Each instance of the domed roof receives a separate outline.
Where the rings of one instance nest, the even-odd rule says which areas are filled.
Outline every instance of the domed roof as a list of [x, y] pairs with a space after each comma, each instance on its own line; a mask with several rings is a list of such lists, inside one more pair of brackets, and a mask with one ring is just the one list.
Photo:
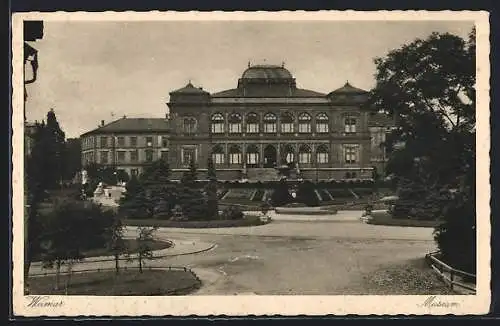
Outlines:
[[357, 88], [353, 86], [347, 81], [344, 86], [331, 92], [331, 94], [364, 94], [368, 92], [362, 89], [358, 88]]
[[205, 94], [208, 92], [204, 91], [201, 87], [195, 87], [190, 81], [185, 87], [178, 89], [170, 93], [194, 94]]
[[288, 70], [281, 66], [275, 65], [255, 65], [251, 66], [245, 70], [242, 76], [242, 79], [293, 79], [292, 74]]

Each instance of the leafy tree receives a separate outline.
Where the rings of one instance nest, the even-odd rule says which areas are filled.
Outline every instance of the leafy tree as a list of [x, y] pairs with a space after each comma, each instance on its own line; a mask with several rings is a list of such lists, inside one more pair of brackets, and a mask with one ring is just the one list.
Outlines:
[[156, 226], [154, 227], [137, 227], [138, 235], [136, 239], [138, 246], [138, 250], [136, 259], [138, 263], [139, 267], [139, 272], [143, 274], [143, 268], [145, 260], [149, 260], [153, 259], [152, 244], [154, 240], [154, 232], [159, 228]]
[[107, 240], [107, 246], [111, 253], [113, 254], [115, 262], [115, 268], [116, 274], [119, 274], [120, 266], [119, 268], [120, 255], [127, 254], [128, 248], [126, 243], [123, 237], [124, 230], [124, 226], [120, 218], [115, 217], [113, 222], [110, 227], [106, 230]]
[[189, 166], [189, 170], [183, 173], [183, 175], [181, 179], [181, 183], [186, 186], [193, 186], [195, 183], [197, 179], [197, 168], [195, 163], [192, 159]]
[[285, 180], [280, 180], [275, 186], [274, 190], [271, 196], [271, 201], [274, 206], [282, 206], [287, 204], [293, 201], [293, 197], [291, 195], [289, 191], [288, 186]]
[[53, 109], [51, 109], [47, 114], [47, 121], [44, 129], [43, 130], [44, 135], [43, 136], [45, 143], [46, 141], [45, 149], [47, 152], [45, 154], [45, 170], [44, 172], [47, 178], [47, 185], [50, 190], [56, 188], [62, 183], [65, 160], [65, 134], [60, 127]]
[[216, 171], [213, 160], [210, 156], [208, 159], [207, 166], [207, 176], [210, 181], [215, 181], [217, 180]]
[[320, 201], [315, 191], [315, 187], [313, 183], [309, 181], [305, 181], [300, 184], [299, 184], [296, 196], [296, 201], [300, 203], [302, 203], [308, 206], [319, 206], [320, 202]]
[[208, 176], [209, 182], [205, 188], [205, 193], [207, 197], [207, 214], [212, 218], [217, 218], [219, 214], [218, 204], [217, 187], [217, 181], [215, 168], [213, 162], [213, 161], [210, 157], [208, 160], [208, 170], [207, 174]]
[[225, 208], [223, 212], [222, 211], [222, 216], [224, 220], [240, 220], [244, 218], [244, 215], [241, 209], [237, 206], [230, 206], [226, 208]]
[[[452, 261], [459, 266], [475, 266], [475, 235], [475, 212], [469, 207], [475, 207], [475, 151], [475, 30], [472, 30], [467, 40], [447, 33], [443, 34], [433, 33], [426, 39], [419, 39], [391, 52], [384, 58], [376, 58], [376, 86], [372, 91], [368, 105], [379, 111], [384, 111], [395, 116], [396, 128], [388, 137], [385, 145], [389, 154], [389, 161], [386, 168], [388, 174], [394, 175], [403, 202], [415, 202], [398, 213], [413, 215], [419, 218], [441, 218], [445, 222], [436, 229], [436, 239], [445, 260]], [[458, 191], [454, 199], [450, 198], [450, 190]], [[474, 248], [471, 254], [463, 248]], [[462, 257], [463, 261], [459, 262], [457, 257]], [[398, 204], [395, 208], [397, 214]]]
[[82, 168], [81, 159], [81, 142], [79, 138], [68, 138], [65, 143], [64, 156], [65, 160], [64, 165], [64, 172], [63, 170], [65, 180], [72, 180], [78, 172], [80, 172]]
[[169, 183], [171, 174], [170, 168], [168, 163], [164, 160], [160, 159], [153, 162], [147, 167], [141, 175], [140, 179], [142, 183], [145, 187], [151, 186], [162, 185]]
[[123, 196], [120, 200], [119, 212], [122, 217], [129, 218], [145, 218], [149, 217], [149, 212], [150, 202], [146, 196], [144, 187], [139, 181], [135, 175], [131, 177], [131, 179], [126, 186], [126, 190]]

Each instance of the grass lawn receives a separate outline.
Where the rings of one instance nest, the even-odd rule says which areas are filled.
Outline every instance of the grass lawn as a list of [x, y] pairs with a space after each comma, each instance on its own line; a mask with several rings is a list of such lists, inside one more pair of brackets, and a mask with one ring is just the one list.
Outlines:
[[[197, 289], [201, 286], [201, 282], [191, 271], [175, 270], [151, 270], [145, 269], [142, 274], [136, 269], [132, 270], [121, 270], [119, 275], [116, 275], [114, 271], [79, 273], [74, 273], [71, 278], [71, 282], [68, 291], [68, 295], [89, 295], [112, 296], [137, 296], [160, 295], [185, 295], [190, 293]], [[61, 275], [59, 287], [59, 290], [54, 290], [55, 280], [55, 276], [30, 277], [30, 295], [58, 295], [65, 294], [65, 289], [66, 275]]]

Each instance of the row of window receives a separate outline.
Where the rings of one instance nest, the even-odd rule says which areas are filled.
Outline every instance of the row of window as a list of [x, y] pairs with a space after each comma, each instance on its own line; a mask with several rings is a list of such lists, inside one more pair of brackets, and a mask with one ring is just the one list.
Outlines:
[[[117, 147], [123, 147], [127, 146], [126, 140], [128, 137], [128, 147], [138, 147], [138, 136], [116, 136], [114, 146]], [[113, 146], [113, 136], [99, 136], [99, 144], [101, 148], [104, 148]], [[94, 137], [88, 137], [83, 139], [83, 148], [93, 148], [93, 143]], [[143, 136], [145, 146], [149, 147], [153, 147], [154, 141], [153, 136]], [[159, 136], [159, 144], [163, 147], [168, 147], [168, 137], [164, 136]]]
[[[139, 154], [137, 150], [133, 150], [131, 151], [116, 151], [116, 163], [135, 163], [139, 162]], [[107, 164], [111, 163], [111, 155], [112, 155], [110, 151], [99, 151], [99, 163], [103, 164]], [[154, 159], [154, 150], [145, 150], [145, 162], [152, 162]], [[88, 153], [84, 153], [84, 161], [88, 163], [94, 161], [94, 155], [93, 151]], [[160, 153], [160, 157], [166, 159], [168, 156], [168, 151], [163, 149]], [[127, 159], [127, 152], [129, 153]]]
[[[245, 118], [245, 122], [243, 125], [243, 118], [241, 114], [237, 113], [230, 114], [226, 122], [225, 117], [220, 113], [216, 113], [211, 116], [211, 132], [215, 134], [225, 133], [227, 128], [228, 133], [242, 133], [244, 129], [246, 133], [260, 133], [260, 118], [258, 114], [254, 113], [248, 113]], [[291, 113], [285, 112], [280, 115], [280, 133], [291, 133], [295, 132], [295, 118]], [[278, 125], [278, 118], [276, 114], [272, 113], [268, 113], [263, 116], [262, 132], [267, 133], [276, 133]], [[312, 116], [304, 112], [298, 115], [298, 133], [308, 133], [312, 132]], [[329, 118], [327, 114], [323, 113], [318, 113], [315, 118], [315, 131], [319, 133], [329, 133]], [[195, 133], [197, 128], [197, 120], [193, 117], [186, 117], [183, 121], [183, 132], [188, 134]], [[357, 118], [347, 117], [344, 120], [344, 133], [356, 133]]]

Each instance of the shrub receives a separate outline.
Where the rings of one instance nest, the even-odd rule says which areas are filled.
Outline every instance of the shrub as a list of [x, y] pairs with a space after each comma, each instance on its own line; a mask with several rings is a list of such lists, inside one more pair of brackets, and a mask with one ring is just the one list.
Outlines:
[[288, 186], [285, 180], [282, 180], [276, 184], [273, 192], [271, 196], [271, 201], [274, 206], [282, 206], [287, 204], [293, 201], [293, 198], [290, 193], [288, 189]]
[[320, 202], [320, 201], [316, 193], [314, 184], [313, 183], [309, 181], [305, 181], [299, 185], [296, 198], [297, 201], [304, 204], [308, 206], [319, 206]]
[[222, 218], [225, 220], [239, 220], [243, 219], [244, 215], [242, 211], [239, 207], [235, 206], [230, 206], [223, 210], [222, 214]]

